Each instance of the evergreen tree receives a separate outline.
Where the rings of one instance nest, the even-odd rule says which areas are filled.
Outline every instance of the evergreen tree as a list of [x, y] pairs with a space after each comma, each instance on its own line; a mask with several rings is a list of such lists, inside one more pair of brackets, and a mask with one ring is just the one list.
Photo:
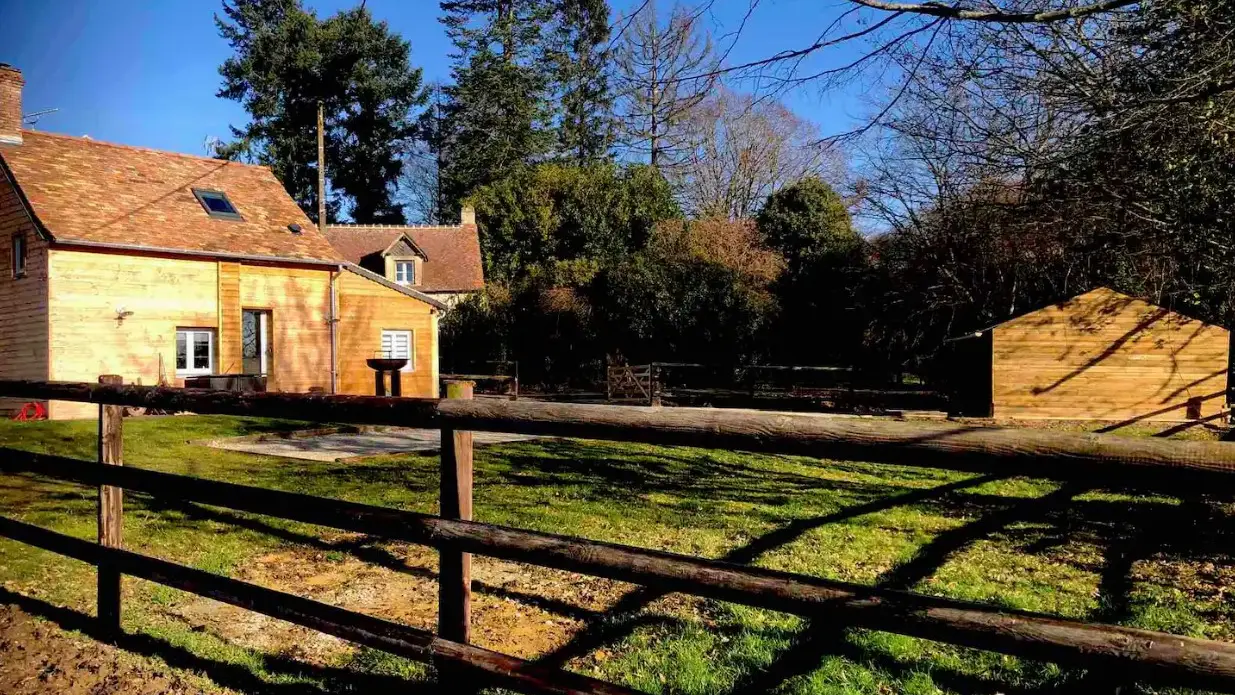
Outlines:
[[784, 257], [792, 274], [820, 259], [848, 252], [860, 243], [860, 237], [854, 229], [845, 201], [830, 185], [816, 177], [807, 177], [770, 195], [757, 216], [757, 227], [765, 243]]
[[457, 51], [452, 73], [456, 84], [448, 89], [440, 174], [445, 199], [454, 205], [476, 187], [488, 183], [518, 166], [549, 153], [554, 135], [549, 128], [552, 116], [547, 96], [552, 81], [545, 59], [542, 28], [553, 18], [552, 5], [545, 0], [443, 0], [440, 6], [445, 16], [441, 19]]
[[611, 58], [608, 0], [556, 0], [558, 16], [552, 37], [551, 61], [559, 98], [558, 146], [562, 155], [583, 164], [607, 156], [614, 141], [615, 123], [612, 115], [613, 99], [609, 84], [608, 65]]
[[316, 124], [318, 103], [324, 105], [328, 184], [335, 196], [328, 204], [328, 218], [346, 206], [356, 222], [403, 222], [402, 210], [393, 200], [395, 182], [401, 170], [402, 156], [415, 132], [412, 109], [426, 100], [421, 85], [421, 70], [410, 65], [410, 45], [381, 22], [377, 22], [363, 5], [322, 20], [295, 0], [235, 0], [223, 3], [224, 18], [216, 16], [216, 26], [235, 52], [219, 69], [225, 83], [218, 96], [241, 102], [252, 119], [244, 128], [232, 128], [236, 142], [218, 148], [220, 157], [247, 158], [270, 166], [292, 196], [311, 218], [317, 220], [317, 165]]

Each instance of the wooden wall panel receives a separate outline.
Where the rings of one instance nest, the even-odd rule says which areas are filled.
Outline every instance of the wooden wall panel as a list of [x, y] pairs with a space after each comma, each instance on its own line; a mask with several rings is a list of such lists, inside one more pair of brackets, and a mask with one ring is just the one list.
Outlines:
[[[50, 289], [43, 304], [46, 317], [41, 343], [36, 330], [31, 346], [43, 345], [43, 373], [35, 366], [13, 376], [94, 382], [100, 374], [119, 374], [128, 383], [158, 384], [161, 365], [170, 383], [183, 386], [175, 371], [175, 333], [177, 328], [216, 328], [214, 372], [240, 372], [241, 309], [269, 310], [273, 357], [268, 385], [271, 390], [298, 392], [330, 387], [330, 268], [241, 264], [208, 260], [51, 248], [43, 265], [30, 266]], [[340, 393], [373, 394], [372, 372], [364, 362], [379, 348], [382, 328], [409, 329], [415, 332], [416, 369], [404, 374], [405, 395], [433, 396], [437, 394], [437, 317], [428, 304], [349, 272], [341, 273], [339, 283], [341, 318], [339, 324]], [[52, 418], [97, 417], [97, 406], [69, 403], [52, 403]], [[116, 311], [121, 308], [132, 314], [120, 319]], [[10, 359], [0, 366], [18, 364]]]
[[[5, 179], [0, 178], [0, 379], [48, 379], [48, 248], [37, 232], [15, 192]], [[26, 270], [24, 277], [14, 279], [11, 265], [12, 257], [11, 241], [14, 234], [21, 234], [27, 243]], [[14, 399], [0, 399], [0, 417], [20, 407], [25, 401]]]
[[339, 346], [340, 389], [341, 393], [373, 395], [375, 390], [373, 372], [365, 363], [380, 347], [382, 329], [414, 330], [415, 369], [402, 373], [403, 396], [438, 397], [437, 315], [429, 304], [344, 270], [339, 277], [339, 303], [340, 307]]
[[1215, 416], [1225, 410], [1229, 343], [1229, 332], [1104, 288], [1007, 322], [993, 329], [992, 374], [995, 417], [1124, 420], [1186, 420], [1188, 399], [1201, 398], [1201, 418]]
[[[273, 391], [306, 392], [315, 386], [329, 390], [330, 384], [329, 293], [330, 269], [315, 267], [302, 268], [244, 265], [240, 269], [240, 307], [244, 309], [263, 309], [271, 311], [270, 328], [272, 340], [273, 360], [268, 377], [268, 388]], [[237, 342], [239, 337], [240, 318], [238, 314], [235, 319]], [[234, 371], [241, 371], [238, 361]]]
[[[184, 384], [175, 374], [175, 334], [177, 327], [213, 328], [218, 325], [217, 305], [218, 291], [216, 262], [53, 248], [49, 255], [50, 291], [49, 311], [51, 360], [50, 379], [95, 382], [100, 374], [119, 374], [126, 383], [158, 384], [161, 370], [173, 385]], [[81, 403], [51, 403], [51, 414], [53, 418], [97, 417], [97, 407]], [[131, 314], [121, 319], [116, 312], [122, 308]]]
[[218, 355], [216, 371], [220, 373], [239, 373], [243, 372], [241, 331], [242, 327], [242, 313], [240, 284], [241, 266], [238, 262], [220, 261], [217, 263], [218, 283], [218, 323], [217, 327]]

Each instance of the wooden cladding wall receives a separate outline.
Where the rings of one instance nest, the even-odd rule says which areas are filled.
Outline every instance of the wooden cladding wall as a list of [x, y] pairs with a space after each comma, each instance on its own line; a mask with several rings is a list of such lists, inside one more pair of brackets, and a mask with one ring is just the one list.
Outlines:
[[217, 263], [218, 283], [218, 303], [217, 366], [216, 371], [223, 373], [236, 373], [242, 371], [242, 309], [240, 283], [241, 273], [241, 266], [238, 262], [220, 261]]
[[[241, 313], [243, 309], [269, 310], [273, 361], [269, 366], [268, 389], [293, 392], [330, 388], [330, 280], [333, 267], [255, 265], [154, 255], [138, 255], [53, 248], [28, 265], [32, 289], [43, 282], [43, 320], [38, 320], [37, 296], [21, 306], [34, 326], [15, 348], [8, 348], [12, 339], [0, 337], [0, 347], [28, 354], [28, 361], [0, 360], [0, 377], [90, 382], [102, 374], [119, 374], [126, 383], [155, 385], [163, 374], [172, 385], [183, 386], [184, 380], [176, 374], [176, 332], [178, 328], [214, 329], [214, 373], [241, 373]], [[403, 393], [408, 396], [435, 396], [437, 392], [436, 320], [428, 304], [346, 271], [340, 277], [339, 363], [341, 393], [373, 394], [372, 372], [364, 362], [380, 349], [382, 328], [415, 331], [416, 370], [405, 374]], [[48, 409], [55, 419], [97, 417], [97, 406], [54, 401]], [[0, 326], [21, 325], [16, 317]], [[7, 286], [0, 278], [0, 293]]]
[[339, 335], [339, 351], [340, 389], [341, 393], [374, 395], [374, 373], [365, 362], [381, 348], [381, 334], [383, 330], [413, 330], [415, 365], [401, 375], [403, 396], [438, 397], [437, 314], [432, 312], [429, 304], [349, 272], [344, 272], [339, 275], [338, 286], [340, 312]]
[[[244, 265], [241, 269], [240, 286], [240, 302], [243, 309], [260, 309], [270, 311], [270, 331], [274, 363], [268, 366], [268, 390], [305, 392], [315, 387], [330, 390], [330, 342], [328, 321], [330, 313], [330, 269], [318, 267], [310, 268]], [[230, 373], [242, 372], [242, 364], [238, 361], [226, 371]], [[236, 325], [239, 330], [240, 318], [237, 314]]]
[[[51, 380], [94, 381], [102, 374], [119, 374], [126, 383], [159, 384], [160, 369], [172, 385], [184, 385], [175, 375], [176, 329], [217, 327], [218, 273], [215, 261], [196, 260], [53, 248], [50, 253], [50, 312]], [[97, 417], [98, 407], [79, 403], [52, 402], [49, 415], [55, 419]]]
[[[39, 235], [15, 191], [4, 178], [0, 176], [0, 379], [48, 379], [48, 246]], [[24, 277], [15, 278], [12, 266], [12, 242], [14, 235], [21, 235], [27, 246]], [[0, 399], [0, 415], [20, 408], [25, 401], [13, 399]]]
[[1112, 420], [1180, 420], [1215, 417], [1226, 408], [1229, 332], [1108, 289], [1098, 289], [996, 326], [992, 343], [992, 399], [996, 418], [1054, 418]]

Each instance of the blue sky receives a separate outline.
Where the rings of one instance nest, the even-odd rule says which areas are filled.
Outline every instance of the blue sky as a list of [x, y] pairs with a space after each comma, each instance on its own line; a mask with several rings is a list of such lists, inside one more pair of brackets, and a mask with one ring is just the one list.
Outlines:
[[[222, 7], [219, 0], [0, 0], [0, 60], [22, 69], [25, 76], [24, 112], [55, 108], [60, 111], [41, 118], [34, 128], [74, 135], [89, 135], [95, 139], [196, 154], [203, 154], [207, 137], [229, 137], [229, 124], [241, 124], [247, 119], [239, 104], [214, 97], [221, 83], [216, 69], [229, 55], [228, 45], [218, 36], [212, 17]], [[738, 64], [811, 43], [836, 12], [840, 0], [762, 0], [748, 19], [728, 58]], [[424, 69], [426, 80], [448, 81], [450, 45], [438, 20], [437, 0], [367, 0], [368, 8], [411, 42], [413, 63]], [[796, 112], [819, 123], [825, 132], [844, 131], [863, 110], [856, 87], [843, 92], [823, 94], [806, 88], [782, 97]], [[746, 16], [750, 0], [717, 0], [708, 19], [723, 48]], [[324, 17], [357, 1], [310, 0], [306, 3]], [[610, 0], [616, 12], [636, 4], [636, 0]]]

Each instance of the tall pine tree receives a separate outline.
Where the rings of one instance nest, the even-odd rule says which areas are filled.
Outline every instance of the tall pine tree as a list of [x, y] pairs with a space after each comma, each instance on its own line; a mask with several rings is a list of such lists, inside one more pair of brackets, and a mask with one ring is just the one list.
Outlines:
[[553, 8], [547, 0], [442, 0], [443, 22], [456, 50], [452, 72], [455, 84], [446, 90], [448, 101], [445, 111], [445, 135], [440, 174], [445, 199], [453, 205], [477, 187], [494, 181], [512, 168], [548, 154], [552, 148], [551, 111], [548, 94], [552, 81], [545, 59], [543, 27], [553, 19]]
[[402, 157], [416, 131], [412, 109], [425, 102], [420, 69], [410, 66], [410, 46], [383, 22], [377, 22], [363, 5], [322, 20], [295, 0], [233, 0], [223, 4], [224, 17], [215, 17], [220, 33], [235, 51], [219, 69], [225, 83], [218, 95], [242, 103], [251, 118], [245, 128], [232, 128], [236, 141], [219, 149], [220, 156], [251, 159], [269, 165], [311, 219], [317, 220], [317, 171], [316, 122], [318, 102], [324, 105], [326, 120], [327, 174], [333, 197], [328, 203], [328, 217], [334, 217], [345, 207], [356, 222], [403, 222], [402, 208], [394, 202], [394, 185], [401, 169]]
[[557, 130], [559, 152], [564, 158], [583, 163], [605, 158], [609, 153], [615, 137], [615, 123], [612, 115], [613, 99], [609, 83], [608, 67], [611, 57], [608, 0], [556, 0], [557, 19], [551, 39], [550, 58], [558, 95], [559, 107]]

